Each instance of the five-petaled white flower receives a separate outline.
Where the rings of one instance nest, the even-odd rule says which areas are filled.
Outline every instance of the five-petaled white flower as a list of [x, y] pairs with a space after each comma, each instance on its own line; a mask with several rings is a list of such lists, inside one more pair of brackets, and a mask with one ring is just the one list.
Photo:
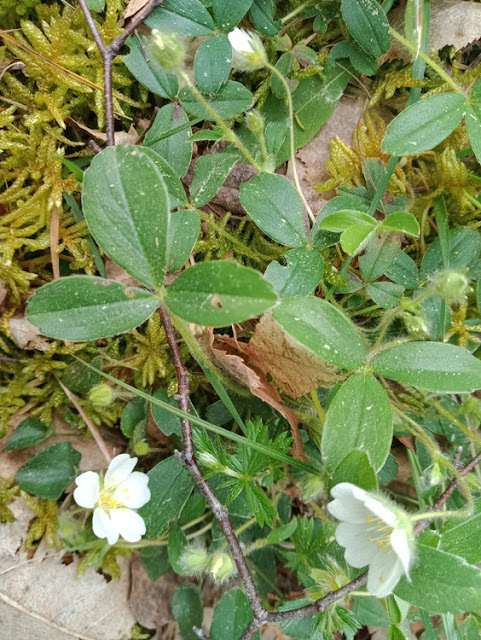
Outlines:
[[255, 33], [246, 31], [237, 27], [227, 35], [233, 50], [232, 66], [236, 69], [243, 71], [247, 71], [257, 69], [263, 67], [266, 62], [266, 55], [263, 44], [259, 36]]
[[345, 548], [345, 561], [354, 568], [361, 568], [369, 564], [367, 588], [369, 592], [382, 599], [392, 592], [403, 575], [410, 581], [409, 570], [413, 560], [414, 540], [411, 520], [407, 514], [383, 497], [376, 494], [371, 494], [351, 483], [340, 483], [332, 489], [331, 494], [335, 499], [327, 505], [330, 513], [341, 521], [336, 530], [336, 541]]
[[107, 538], [109, 545], [115, 544], [121, 535], [127, 542], [138, 542], [146, 531], [144, 520], [135, 510], [146, 504], [150, 499], [150, 491], [148, 485], [149, 478], [146, 474], [133, 471], [138, 459], [132, 458], [127, 454], [121, 454], [112, 459], [110, 463], [104, 478], [91, 471], [87, 471], [76, 478], [77, 487], [74, 492], [74, 499], [79, 506], [90, 509], [94, 508], [92, 525], [93, 531], [98, 538]]

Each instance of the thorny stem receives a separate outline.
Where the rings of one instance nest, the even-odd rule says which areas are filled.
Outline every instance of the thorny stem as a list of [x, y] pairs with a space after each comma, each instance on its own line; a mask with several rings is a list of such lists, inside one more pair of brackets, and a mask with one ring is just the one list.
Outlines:
[[[231, 550], [233, 558], [244, 584], [248, 598], [256, 620], [261, 625], [267, 620], [267, 612], [262, 605], [240, 544], [230, 521], [228, 509], [219, 501], [205, 479], [196, 461], [193, 448], [192, 427], [190, 421], [186, 418], [182, 418], [182, 427], [184, 451], [176, 454], [187, 466], [193, 478], [202, 492], [221, 527]], [[180, 409], [186, 413], [190, 413], [190, 389], [188, 373], [183, 363], [175, 336], [173, 323], [168, 312], [164, 306], [160, 304], [159, 311], [165, 330], [168, 343], [171, 351], [172, 360], [178, 376], [178, 393], [176, 397]]]
[[266, 64], [266, 68], [276, 75], [283, 84], [288, 103], [289, 117], [290, 154], [293, 174], [295, 185], [301, 197], [310, 220], [313, 224], [316, 219], [308, 203], [300, 184], [297, 170], [296, 159], [295, 139], [294, 134], [294, 114], [292, 96], [290, 88], [284, 76], [277, 68], [270, 64]]
[[109, 45], [105, 44], [85, 0], [78, 0], [78, 1], [102, 58], [104, 71], [105, 116], [106, 122], [107, 146], [115, 146], [115, 140], [112, 77], [112, 65], [114, 59], [127, 39], [144, 21], [154, 9], [162, 5], [165, 0], [153, 0], [142, 9], [131, 21], [124, 31]]

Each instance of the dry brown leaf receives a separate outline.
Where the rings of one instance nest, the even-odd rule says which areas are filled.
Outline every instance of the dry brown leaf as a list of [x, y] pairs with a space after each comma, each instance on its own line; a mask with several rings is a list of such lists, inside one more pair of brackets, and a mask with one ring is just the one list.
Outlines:
[[[135, 145], [139, 140], [141, 138], [132, 124], [128, 132], [123, 131], [115, 132], [114, 136], [116, 145]], [[103, 132], [96, 131], [78, 122], [72, 118], [68, 118], [67, 122], [76, 128], [86, 132], [92, 137], [104, 142], [107, 142], [107, 135]]]
[[59, 555], [30, 560], [25, 552], [19, 551], [33, 513], [21, 500], [16, 500], [11, 506], [17, 521], [0, 526], [0, 605], [1, 637], [13, 639], [21, 638], [40, 640], [119, 640], [130, 635], [131, 628], [136, 622], [128, 602], [129, 586], [129, 559], [120, 558], [121, 580], [107, 582], [104, 577], [90, 568], [82, 578], [77, 579], [77, 561], [68, 565], [62, 564]]
[[45, 338], [41, 336], [39, 330], [27, 320], [26, 316], [16, 315], [9, 320], [9, 328], [13, 337], [20, 348], [30, 350], [48, 351], [50, 347], [49, 343]]
[[204, 352], [214, 364], [225, 372], [242, 385], [248, 388], [252, 394], [268, 404], [282, 415], [289, 422], [293, 439], [293, 456], [305, 460], [304, 451], [298, 428], [299, 420], [294, 411], [283, 404], [277, 389], [268, 383], [264, 373], [255, 367], [248, 364], [248, 350], [245, 343], [239, 343], [230, 337], [215, 335], [211, 330], [199, 335], [199, 343]]
[[316, 388], [321, 384], [332, 384], [344, 378], [336, 373], [336, 367], [320, 358], [291, 338], [273, 318], [271, 314], [265, 314], [259, 322], [251, 339], [248, 344], [248, 352], [252, 363], [265, 374], [269, 374], [286, 394], [295, 399], [305, 395]]
[[[352, 141], [354, 131], [358, 125], [366, 108], [366, 99], [343, 96], [337, 105], [328, 121], [311, 141], [296, 153], [296, 166], [303, 192], [306, 196], [308, 203], [316, 214], [335, 193], [321, 193], [314, 190], [313, 185], [326, 181], [332, 177], [324, 162], [331, 158], [331, 152], [329, 141], [337, 136], [350, 145]], [[293, 182], [293, 176], [291, 162], [289, 161], [286, 177]]]
[[[456, 50], [462, 49], [474, 41], [481, 38], [481, 4], [462, 0], [437, 0], [431, 3], [431, 10], [429, 32], [429, 51], [438, 51], [448, 45], [454, 46]], [[411, 54], [398, 42], [392, 39], [390, 49], [382, 60], [399, 58], [411, 61]], [[404, 34], [404, 15], [406, 3], [405, 2], [389, 14], [390, 22], [395, 29]]]
[[130, 0], [122, 16], [123, 20], [126, 20], [136, 14], [146, 6], [150, 0]]

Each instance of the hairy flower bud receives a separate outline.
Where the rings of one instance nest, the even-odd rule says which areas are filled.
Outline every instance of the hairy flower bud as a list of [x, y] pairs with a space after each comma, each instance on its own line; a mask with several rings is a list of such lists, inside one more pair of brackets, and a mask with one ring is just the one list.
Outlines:
[[209, 568], [209, 555], [205, 549], [194, 546], [189, 546], [185, 548], [180, 560], [180, 563], [184, 570], [191, 575], [200, 575], [206, 572]]
[[149, 40], [149, 49], [152, 55], [163, 68], [172, 70], [180, 68], [184, 62], [185, 51], [177, 35], [174, 33], [163, 32], [157, 29], [154, 29]]
[[211, 575], [216, 582], [222, 582], [226, 580], [234, 573], [235, 567], [232, 557], [228, 554], [224, 552], [216, 552], [211, 556], [209, 564], [209, 571]]
[[100, 407], [107, 407], [112, 404], [115, 398], [115, 392], [113, 388], [108, 385], [104, 383], [100, 383], [91, 388], [88, 395], [91, 402], [96, 405]]
[[246, 31], [236, 27], [233, 31], [227, 34], [233, 50], [233, 57], [232, 62], [233, 68], [242, 71], [248, 71], [261, 68], [267, 63], [266, 53], [262, 42], [259, 36], [255, 33]]
[[462, 303], [465, 301], [469, 283], [467, 278], [463, 272], [459, 271], [446, 271], [439, 273], [434, 282], [434, 291], [449, 304], [458, 303]]

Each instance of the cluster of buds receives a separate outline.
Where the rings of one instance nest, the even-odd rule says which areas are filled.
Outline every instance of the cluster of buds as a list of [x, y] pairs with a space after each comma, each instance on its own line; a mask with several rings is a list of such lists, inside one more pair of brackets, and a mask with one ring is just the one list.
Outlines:
[[185, 572], [191, 575], [196, 576], [204, 575], [209, 577], [217, 583], [221, 583], [226, 581], [234, 575], [236, 568], [233, 560], [230, 554], [224, 551], [216, 551], [212, 553], [208, 553], [205, 549], [192, 545], [186, 548], [182, 554], [180, 562]]

